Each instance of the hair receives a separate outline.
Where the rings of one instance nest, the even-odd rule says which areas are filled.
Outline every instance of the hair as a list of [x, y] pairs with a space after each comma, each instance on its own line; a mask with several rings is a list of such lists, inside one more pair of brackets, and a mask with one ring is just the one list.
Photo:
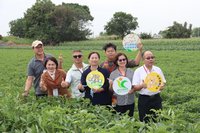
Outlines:
[[82, 51], [80, 50], [73, 50], [72, 54], [73, 53], [78, 52], [82, 53]]
[[119, 57], [123, 55], [126, 59], [127, 62], [126, 67], [128, 63], [128, 56], [127, 58], [126, 54], [122, 53], [117, 53], [116, 57], [115, 58], [114, 62], [116, 66], [119, 66], [117, 62]]
[[147, 51], [148, 51], [152, 52], [150, 50], [146, 50], [142, 52], [142, 57], [144, 60], [144, 56]]
[[58, 67], [58, 62], [56, 58], [54, 57], [48, 57], [45, 62], [44, 65], [46, 69], [47, 62], [49, 61], [53, 61], [56, 65], [56, 70]]
[[90, 53], [89, 53], [88, 58], [89, 60], [92, 54], [97, 54], [99, 59], [100, 59], [100, 54], [97, 52], [92, 52]]
[[105, 51], [109, 48], [113, 48], [116, 52], [117, 46], [115, 44], [111, 43], [108, 43], [104, 45], [103, 50]]

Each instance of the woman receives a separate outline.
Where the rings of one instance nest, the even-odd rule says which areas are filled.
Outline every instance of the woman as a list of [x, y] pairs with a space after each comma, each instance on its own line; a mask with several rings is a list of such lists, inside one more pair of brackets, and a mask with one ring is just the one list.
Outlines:
[[[98, 52], [91, 52], [88, 57], [89, 63], [90, 64], [89, 68], [84, 71], [81, 77], [81, 84], [79, 86], [80, 91], [85, 92], [85, 98], [89, 98], [92, 102], [93, 105], [111, 105], [111, 99], [109, 95], [109, 83], [108, 79], [109, 77], [109, 73], [106, 69], [99, 67], [100, 56]], [[97, 71], [103, 74], [104, 81], [105, 81], [100, 89], [92, 88], [91, 88], [87, 85], [86, 78], [89, 73], [93, 71]]]
[[58, 63], [55, 57], [49, 57], [45, 62], [44, 67], [45, 65], [46, 70], [41, 76], [40, 86], [42, 91], [47, 91], [49, 97], [50, 96], [64, 96], [71, 97], [71, 93], [65, 88], [61, 86], [61, 82], [65, 80], [66, 74], [63, 70], [59, 69], [58, 68]]
[[[112, 85], [114, 80], [119, 77], [121, 76], [126, 77], [131, 81], [134, 73], [131, 69], [126, 67], [128, 62], [128, 60], [127, 56], [123, 53], [118, 53], [116, 56], [114, 63], [116, 64], [117, 68], [111, 73], [109, 78], [111, 81], [110, 80], [111, 86], [111, 90], [113, 91]], [[122, 95], [118, 95], [118, 94], [114, 92], [114, 96], [116, 96], [116, 107], [114, 107], [117, 112], [124, 113], [128, 111], [129, 111], [128, 115], [131, 116], [133, 116], [134, 108], [134, 96], [133, 89], [132, 89], [130, 90], [129, 90], [128, 94]]]

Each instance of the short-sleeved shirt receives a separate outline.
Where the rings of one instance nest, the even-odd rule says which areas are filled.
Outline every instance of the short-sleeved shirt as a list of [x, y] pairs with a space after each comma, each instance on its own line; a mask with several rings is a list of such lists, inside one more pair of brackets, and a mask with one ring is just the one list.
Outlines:
[[83, 63], [82, 62], [83, 66], [82, 70], [78, 69], [75, 65], [74, 63], [67, 73], [65, 81], [69, 83], [70, 83], [71, 90], [72, 94], [72, 98], [79, 98], [84, 97], [84, 93], [81, 93], [78, 89], [78, 87], [77, 89], [79, 82], [80, 84], [81, 76], [83, 72], [84, 71], [88, 68], [88, 64]]
[[45, 69], [44, 63], [48, 57], [49, 57], [53, 56], [49, 54], [45, 54], [44, 57], [44, 61], [42, 61], [35, 58], [37, 57], [33, 57], [30, 61], [28, 65], [27, 72], [27, 76], [33, 76], [34, 78], [33, 84], [34, 84], [35, 93], [36, 95], [41, 94], [48, 94], [45, 92], [41, 91], [39, 84], [40, 83], [40, 79], [44, 69]]
[[[151, 72], [157, 72], [161, 77], [164, 83], [166, 83], [166, 80], [161, 69], [159, 67], [155, 66], [153, 66], [150, 72], [146, 70], [149, 70], [144, 66], [146, 65], [144, 65], [140, 67], [135, 70], [133, 77], [132, 85], [135, 86], [133, 85], [138, 85], [142, 84], [145, 79], [148, 73], [149, 74]], [[160, 91], [156, 92], [152, 92], [149, 90], [145, 88], [142, 88], [139, 92], [139, 94], [144, 95], [150, 95], [148, 96], [154, 95], [158, 93], [160, 93]]]
[[[129, 105], [134, 103], [134, 92], [133, 94], [119, 95], [114, 92], [114, 94], [117, 98], [117, 105], [121, 106], [124, 105]], [[123, 76], [118, 69], [117, 69], [113, 71], [110, 75], [109, 79], [111, 79], [113, 81], [117, 78], [121, 76]], [[126, 76], [124, 77], [127, 77], [132, 83], [132, 79], [133, 77], [134, 71], [129, 68], [127, 68], [126, 72]]]
[[[110, 73], [116, 69], [117, 68], [116, 64], [112, 61], [103, 61], [105, 62], [101, 63], [100, 67], [107, 69]], [[139, 65], [136, 65], [134, 60], [129, 60], [127, 66], [128, 68], [132, 68], [137, 66]]]

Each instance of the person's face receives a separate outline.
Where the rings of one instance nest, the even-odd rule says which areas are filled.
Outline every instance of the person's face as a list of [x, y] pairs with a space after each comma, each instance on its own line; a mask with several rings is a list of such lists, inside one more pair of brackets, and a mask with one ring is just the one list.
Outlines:
[[89, 59], [89, 64], [92, 66], [98, 66], [99, 62], [99, 58], [97, 54], [95, 53], [91, 55]]
[[36, 55], [40, 55], [44, 54], [44, 52], [43, 45], [39, 44], [38, 46], [33, 48], [33, 50]]
[[56, 69], [56, 65], [53, 61], [49, 60], [46, 65], [47, 71], [54, 72]]
[[143, 58], [144, 62], [145, 65], [148, 66], [152, 66], [153, 65], [155, 61], [155, 57], [152, 52], [148, 51], [146, 51]]
[[124, 55], [120, 55], [122, 56], [119, 56], [117, 62], [119, 67], [126, 67], [127, 61]]
[[114, 61], [113, 60], [115, 59], [116, 53], [115, 49], [111, 47], [110, 47], [106, 49], [105, 54], [108, 60]]
[[81, 52], [74, 52], [72, 56], [73, 56], [73, 61], [75, 64], [79, 64], [82, 63], [83, 59], [83, 56]]

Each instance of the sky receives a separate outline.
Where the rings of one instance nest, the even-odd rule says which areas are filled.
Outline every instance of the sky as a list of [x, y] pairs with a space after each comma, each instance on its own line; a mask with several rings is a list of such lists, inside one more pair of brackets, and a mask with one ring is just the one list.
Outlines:
[[[100, 32], [104, 32], [104, 26], [110, 21], [113, 16], [113, 14], [120, 11], [125, 12], [132, 15], [132, 16], [137, 18], [137, 22], [139, 23], [139, 27], [133, 32], [138, 33], [144, 32], [146, 33], [157, 34], [161, 30], [165, 30], [168, 26], [172, 26], [174, 21], [182, 24], [186, 22], [193, 25], [193, 28], [200, 27], [200, 21], [199, 12], [200, 0], [52, 0], [53, 3], [57, 5], [62, 4], [62, 2], [67, 3], [77, 3], [81, 5], [86, 5], [89, 7], [91, 15], [95, 18], [91, 23], [93, 24], [89, 28], [93, 31], [93, 36], [97, 36]], [[7, 36], [10, 29], [9, 26], [9, 22], [23, 17], [25, 12], [35, 4], [36, 0], [0, 0], [0, 35]]]

